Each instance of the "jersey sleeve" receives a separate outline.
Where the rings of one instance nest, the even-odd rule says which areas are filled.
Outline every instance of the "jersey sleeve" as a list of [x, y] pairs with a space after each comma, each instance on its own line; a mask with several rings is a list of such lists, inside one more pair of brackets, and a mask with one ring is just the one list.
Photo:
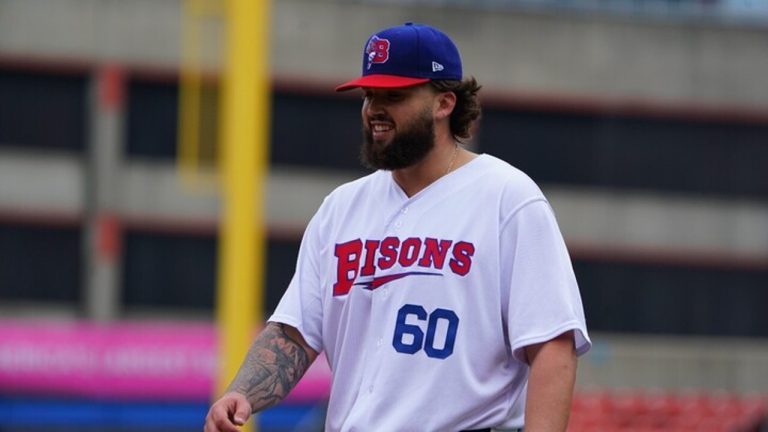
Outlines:
[[589, 350], [591, 343], [587, 332], [583, 308], [579, 291], [568, 252], [549, 203], [542, 197], [524, 202], [502, 222], [501, 237], [502, 280], [503, 289], [508, 289], [505, 296], [508, 300], [506, 312], [509, 340], [513, 354], [518, 360], [527, 363], [524, 347], [548, 341], [567, 331], [574, 331], [576, 352], [578, 356]]
[[269, 321], [282, 323], [296, 328], [302, 335], [309, 346], [319, 353], [323, 350], [322, 326], [323, 310], [318, 260], [321, 255], [320, 247], [318, 214], [314, 216], [308, 225], [302, 240], [294, 274], [289, 285]]

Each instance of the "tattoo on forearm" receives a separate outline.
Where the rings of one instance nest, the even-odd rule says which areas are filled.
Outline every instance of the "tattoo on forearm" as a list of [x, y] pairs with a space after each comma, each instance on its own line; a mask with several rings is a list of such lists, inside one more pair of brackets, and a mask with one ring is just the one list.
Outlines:
[[310, 366], [310, 360], [303, 346], [287, 334], [282, 324], [270, 323], [256, 339], [251, 347], [245, 360], [227, 391], [236, 391], [245, 395], [251, 405], [254, 412], [264, 409], [282, 400], [296, 384]]

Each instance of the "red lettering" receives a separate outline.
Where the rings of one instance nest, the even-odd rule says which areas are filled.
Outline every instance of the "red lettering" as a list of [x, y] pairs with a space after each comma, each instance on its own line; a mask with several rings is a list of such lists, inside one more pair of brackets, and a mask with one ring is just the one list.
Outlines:
[[376, 269], [374, 265], [374, 261], [375, 257], [380, 241], [376, 240], [366, 240], [365, 245], [366, 256], [365, 259], [365, 263], [361, 270], [361, 276], [370, 276], [374, 275]]
[[357, 275], [362, 249], [362, 242], [359, 238], [345, 243], [336, 244], [334, 253], [337, 258], [337, 281], [333, 287], [334, 296], [344, 295], [348, 294]]
[[378, 261], [378, 267], [383, 270], [391, 268], [397, 260], [397, 256], [398, 252], [397, 249], [400, 244], [399, 238], [393, 237], [386, 237], [381, 243], [380, 254], [381, 252], [381, 257]]
[[438, 239], [430, 238], [426, 238], [424, 242], [425, 250], [423, 255], [418, 265], [422, 267], [432, 267], [438, 269], [443, 269], [445, 258], [450, 247], [453, 242], [450, 240], [440, 240], [438, 244]]
[[413, 265], [416, 261], [418, 257], [419, 252], [421, 248], [421, 239], [412, 237], [407, 239], [402, 243], [399, 258], [399, 262], [402, 267], [409, 267]]
[[453, 251], [453, 259], [450, 260], [450, 267], [454, 273], [463, 276], [469, 272], [472, 264], [471, 258], [475, 252], [475, 248], [473, 244], [468, 242], [460, 241], [455, 244]]
[[461, 241], [455, 243], [451, 240], [443, 240], [432, 238], [423, 239], [416, 237], [411, 237], [402, 241], [396, 237], [388, 237], [382, 240], [365, 240], [357, 239], [335, 245], [334, 253], [337, 260], [337, 277], [333, 287], [334, 297], [348, 294], [352, 288], [358, 276], [374, 276], [379, 269], [386, 270], [397, 264], [404, 268], [411, 267], [417, 263], [420, 267], [442, 269], [453, 244], [449, 267], [454, 273], [463, 276], [467, 275], [471, 269], [475, 247], [472, 243]]

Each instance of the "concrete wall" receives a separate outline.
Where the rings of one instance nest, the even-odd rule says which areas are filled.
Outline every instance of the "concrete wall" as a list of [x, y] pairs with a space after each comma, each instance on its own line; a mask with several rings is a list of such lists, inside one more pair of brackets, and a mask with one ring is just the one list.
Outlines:
[[[768, 258], [768, 202], [744, 200], [728, 200], [677, 195], [669, 196], [637, 191], [614, 192], [560, 185], [545, 185], [543, 189], [556, 210], [560, 227], [572, 248], [643, 251], [672, 256], [719, 255], [754, 263], [763, 262]], [[124, 219], [144, 222], [182, 220], [193, 224], [214, 226], [218, 221], [219, 199], [214, 183], [191, 183], [184, 181], [173, 164], [134, 160], [122, 163], [108, 175], [115, 181], [114, 208]], [[77, 217], [85, 212], [85, 197], [82, 161], [70, 156], [34, 155], [0, 148], [0, 211], [11, 209], [28, 213], [40, 212]], [[279, 166], [271, 168], [267, 186], [267, 221], [273, 227], [299, 236], [324, 197], [338, 185], [355, 178], [356, 174], [331, 171], [309, 171], [293, 167]]]
[[[726, 22], [654, 18], [630, 18], [607, 14], [560, 14], [550, 11], [502, 10], [473, 10], [459, 7], [391, 6], [350, 1], [282, 0], [273, 2], [272, 62], [275, 77], [334, 83], [358, 74], [362, 44], [373, 30], [407, 21], [426, 22], [439, 26], [454, 37], [463, 55], [467, 73], [474, 75], [493, 92], [549, 94], [683, 103], [768, 109], [768, 88], [763, 81], [768, 72], [768, 25], [738, 25]], [[180, 60], [181, 0], [0, 0], [0, 56], [73, 59], [96, 63], [109, 61], [174, 68]], [[214, 68], [219, 59], [220, 33], [217, 18], [207, 18], [203, 51], [206, 63]]]
[[701, 389], [764, 393], [768, 387], [768, 345], [764, 341], [718, 338], [697, 338], [650, 336], [635, 336], [600, 334], [595, 339], [593, 349], [579, 364], [578, 382], [581, 387], [661, 389]]

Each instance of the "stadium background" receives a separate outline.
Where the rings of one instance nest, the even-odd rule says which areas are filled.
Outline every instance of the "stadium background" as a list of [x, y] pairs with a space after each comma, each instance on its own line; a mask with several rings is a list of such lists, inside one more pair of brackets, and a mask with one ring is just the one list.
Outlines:
[[[484, 117], [472, 148], [499, 156], [529, 173], [549, 195], [571, 251], [595, 347], [581, 362], [573, 430], [759, 430], [768, 391], [768, 84], [768, 3], [761, 0], [511, 1], [465, 1], [281, 0], [273, 3], [271, 155], [267, 202], [268, 246], [265, 313], [272, 310], [290, 278], [303, 228], [323, 197], [336, 185], [365, 173], [358, 165], [359, 98], [332, 93], [333, 85], [358, 74], [360, 45], [373, 30], [408, 21], [431, 23], [454, 37], [463, 55], [466, 70], [483, 84]], [[199, 430], [206, 408], [214, 359], [212, 328], [219, 201], [214, 189], [185, 187], [177, 172], [178, 83], [182, 14], [180, 0], [0, 0], [0, 336], [0, 431], [143, 430]], [[322, 378], [317, 387], [262, 415], [262, 430], [321, 430], [323, 412]], [[214, 74], [220, 61], [220, 23], [214, 18], [207, 25], [204, 66]]]

